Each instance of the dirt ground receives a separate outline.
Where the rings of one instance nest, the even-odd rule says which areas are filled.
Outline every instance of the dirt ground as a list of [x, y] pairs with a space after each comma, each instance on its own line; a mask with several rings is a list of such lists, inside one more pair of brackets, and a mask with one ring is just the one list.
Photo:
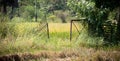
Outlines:
[[0, 56], [0, 61], [120, 61], [120, 51], [103, 51], [91, 49], [75, 49], [77, 50], [74, 49], [72, 50], [67, 50], [59, 52], [47, 51], [32, 53], [21, 53], [8, 55], [4, 56]]

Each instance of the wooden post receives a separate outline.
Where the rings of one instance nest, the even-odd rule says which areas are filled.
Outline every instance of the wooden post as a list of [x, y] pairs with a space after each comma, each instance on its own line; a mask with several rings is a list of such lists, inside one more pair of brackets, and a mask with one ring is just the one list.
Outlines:
[[49, 27], [47, 22], [47, 32], [48, 38], [50, 38], [49, 33]]

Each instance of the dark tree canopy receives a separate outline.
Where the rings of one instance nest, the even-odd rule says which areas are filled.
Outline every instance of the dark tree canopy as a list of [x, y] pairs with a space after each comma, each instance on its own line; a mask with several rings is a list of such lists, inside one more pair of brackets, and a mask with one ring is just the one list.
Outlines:
[[96, 7], [101, 9], [105, 9], [106, 8], [110, 10], [110, 11], [115, 10], [116, 10], [117, 14], [116, 13], [117, 18], [116, 16], [117, 23], [117, 27], [116, 34], [115, 38], [116, 36], [115, 44], [118, 44], [120, 41], [120, 36], [119, 38], [120, 34], [120, 0], [94, 0]]
[[13, 8], [17, 8], [18, 6], [18, 0], [0, 0], [0, 8], [2, 9], [3, 13], [6, 13], [7, 11], [7, 6], [9, 6]]
[[120, 6], [120, 0], [94, 0], [96, 4], [96, 7], [101, 8], [110, 8], [108, 9], [112, 10]]

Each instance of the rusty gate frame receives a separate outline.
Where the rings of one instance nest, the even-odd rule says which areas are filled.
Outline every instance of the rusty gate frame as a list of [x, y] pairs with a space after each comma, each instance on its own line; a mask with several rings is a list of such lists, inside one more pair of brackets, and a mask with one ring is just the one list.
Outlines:
[[74, 19], [70, 21], [70, 42], [72, 39], [72, 33], [73, 35], [72, 31], [73, 25], [74, 25], [76, 29], [79, 34], [78, 37], [80, 35], [80, 31], [79, 30], [75, 24], [74, 22], [85, 20], [85, 18], [80, 18], [82, 19]]

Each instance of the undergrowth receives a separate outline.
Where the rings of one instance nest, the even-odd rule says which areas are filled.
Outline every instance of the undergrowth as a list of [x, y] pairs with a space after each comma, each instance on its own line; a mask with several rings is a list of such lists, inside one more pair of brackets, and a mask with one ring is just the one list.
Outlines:
[[[58, 32], [57, 31], [53, 32], [53, 29], [55, 28], [51, 28], [52, 30], [52, 32], [50, 32], [50, 38], [48, 39], [47, 37], [46, 30], [42, 31], [39, 31], [40, 25], [41, 27], [40, 23], [34, 23], [36, 22], [31, 23], [27, 22], [23, 23], [14, 23], [9, 22], [5, 23], [1, 23], [0, 26], [0, 30], [1, 28], [0, 33], [0, 56], [12, 54], [22, 53], [29, 52], [34, 53], [40, 51], [38, 52], [43, 51], [57, 51], [55, 52], [63, 51], [67, 49], [71, 49], [75, 50], [83, 47], [84, 48], [93, 48], [93, 49], [101, 51], [101, 50], [110, 51], [120, 51], [120, 45], [118, 46], [107, 46], [107, 47], [102, 45], [103, 43], [103, 38], [101, 37], [92, 37], [88, 36], [87, 31], [85, 29], [81, 31], [81, 33], [78, 38], [76, 38], [78, 34], [77, 33], [76, 31], [73, 31], [73, 40], [70, 41], [70, 33], [63, 30], [62, 32], [62, 30]], [[68, 26], [70, 25], [66, 25], [66, 28], [63, 28], [68, 30], [67, 26]], [[62, 28], [57, 28], [60, 29]], [[41, 34], [42, 32], [42, 36]], [[3, 36], [4, 34], [4, 38]], [[97, 54], [96, 56], [98, 56]], [[59, 25], [60, 27], [60, 24]], [[96, 57], [95, 58], [96, 60]]]

